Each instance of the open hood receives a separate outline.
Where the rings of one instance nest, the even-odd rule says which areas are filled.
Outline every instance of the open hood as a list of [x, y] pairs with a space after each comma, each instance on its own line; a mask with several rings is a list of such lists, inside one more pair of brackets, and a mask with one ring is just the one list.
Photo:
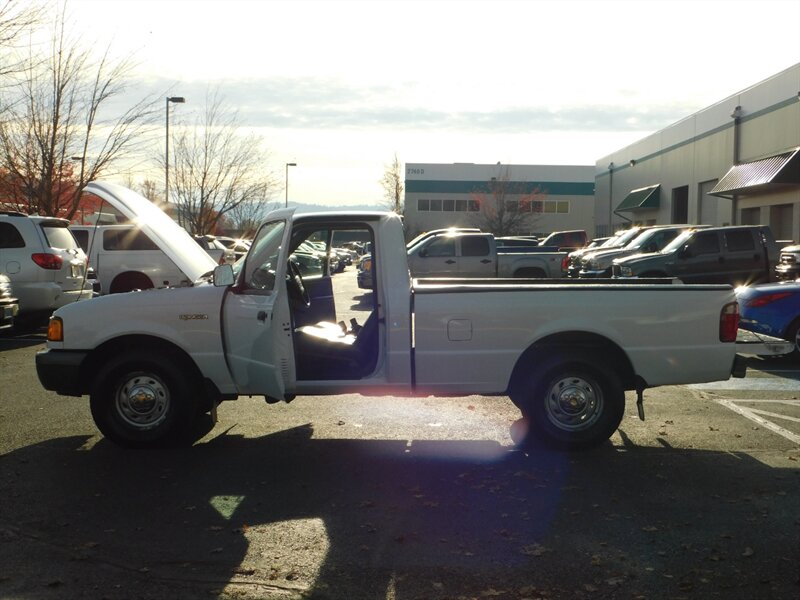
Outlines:
[[120, 185], [104, 182], [90, 182], [83, 192], [95, 195], [112, 206], [142, 230], [174, 263], [190, 281], [194, 281], [215, 268], [216, 263], [185, 230], [153, 203], [137, 193]]

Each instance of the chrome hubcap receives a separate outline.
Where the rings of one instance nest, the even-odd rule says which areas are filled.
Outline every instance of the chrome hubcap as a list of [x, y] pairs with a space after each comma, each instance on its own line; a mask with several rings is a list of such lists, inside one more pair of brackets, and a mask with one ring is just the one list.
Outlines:
[[118, 414], [127, 424], [140, 429], [150, 429], [160, 424], [166, 417], [169, 404], [169, 395], [167, 387], [157, 376], [150, 374], [136, 374], [130, 376], [119, 388], [115, 398]]

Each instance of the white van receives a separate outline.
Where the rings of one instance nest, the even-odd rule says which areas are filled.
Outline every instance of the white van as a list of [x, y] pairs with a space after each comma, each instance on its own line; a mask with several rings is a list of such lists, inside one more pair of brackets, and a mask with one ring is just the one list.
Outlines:
[[85, 226], [71, 225], [70, 229], [89, 259], [89, 265], [94, 268], [103, 294], [126, 292], [137, 289], [172, 287], [191, 284], [168, 256], [143, 232], [133, 224]]

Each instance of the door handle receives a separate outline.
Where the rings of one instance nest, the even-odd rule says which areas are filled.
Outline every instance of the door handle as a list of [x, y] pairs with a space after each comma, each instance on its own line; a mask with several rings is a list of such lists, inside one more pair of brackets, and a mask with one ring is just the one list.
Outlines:
[[445, 264], [455, 264], [456, 261], [451, 259], [449, 259], [445, 261]]
[[483, 264], [490, 264], [492, 261], [489, 259], [482, 259], [480, 262]]
[[268, 315], [266, 311], [260, 310], [257, 314], [257, 320], [263, 322], [267, 321], [266, 320]]

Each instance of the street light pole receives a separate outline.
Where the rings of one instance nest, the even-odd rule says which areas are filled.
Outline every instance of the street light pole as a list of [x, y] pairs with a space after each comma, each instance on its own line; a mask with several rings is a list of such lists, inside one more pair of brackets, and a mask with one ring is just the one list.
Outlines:
[[185, 97], [166, 97], [166, 136], [165, 159], [165, 205], [168, 204], [169, 192], [169, 112], [170, 114], [169, 107], [170, 103], [185, 103]]
[[289, 208], [288, 207], [288, 170], [290, 166], [294, 167], [298, 165], [295, 163], [286, 163], [285, 187], [285, 207]]

